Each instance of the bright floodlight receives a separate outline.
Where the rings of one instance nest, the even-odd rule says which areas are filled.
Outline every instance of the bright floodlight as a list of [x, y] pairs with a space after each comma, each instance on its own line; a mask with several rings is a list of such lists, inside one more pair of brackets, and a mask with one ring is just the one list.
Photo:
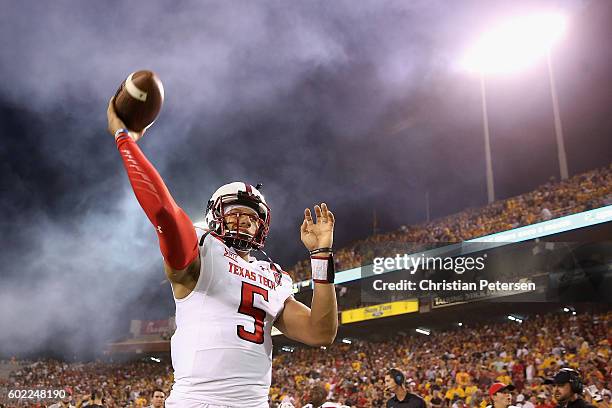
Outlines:
[[418, 328], [417, 328], [414, 330], [418, 333], [423, 334], [428, 336], [430, 335], [430, 331], [426, 329]]
[[518, 71], [532, 64], [546, 54], [550, 49], [562, 36], [565, 31], [567, 23], [566, 17], [559, 13], [544, 13], [514, 18], [486, 32], [474, 46], [470, 49], [461, 63], [465, 69], [476, 72], [489, 73], [504, 73]]

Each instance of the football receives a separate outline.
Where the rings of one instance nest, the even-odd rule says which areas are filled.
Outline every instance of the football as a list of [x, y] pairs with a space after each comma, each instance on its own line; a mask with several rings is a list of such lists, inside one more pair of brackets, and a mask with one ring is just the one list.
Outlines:
[[147, 70], [142, 70], [131, 73], [120, 86], [115, 95], [114, 102], [114, 107], [119, 118], [122, 119], [126, 126], [129, 130], [139, 132], [148, 127], [155, 121], [161, 109], [164, 98], [164, 91], [162, 82], [154, 72]]

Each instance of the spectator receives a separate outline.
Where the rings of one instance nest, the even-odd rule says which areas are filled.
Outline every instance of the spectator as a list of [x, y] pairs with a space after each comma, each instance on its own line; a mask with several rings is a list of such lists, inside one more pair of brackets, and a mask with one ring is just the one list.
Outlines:
[[512, 401], [512, 397], [511, 392], [516, 388], [510, 384], [506, 385], [506, 384], [497, 382], [491, 385], [488, 392], [491, 403], [492, 408], [506, 408], [510, 406]]
[[554, 397], [558, 404], [556, 408], [595, 408], [594, 406], [586, 402], [582, 397], [583, 387], [582, 380], [579, 373], [575, 370], [568, 368], [563, 368], [557, 373], [551, 381], [554, 386]]
[[151, 404], [148, 408], [163, 408], [166, 396], [166, 393], [161, 389], [157, 388], [155, 389], [154, 389], [152, 393]]
[[385, 376], [385, 386], [388, 391], [395, 395], [389, 399], [386, 404], [386, 408], [398, 408], [402, 407], [417, 408], [426, 408], [425, 401], [420, 397], [407, 391], [405, 387], [405, 377], [403, 373], [397, 369], [390, 369]]

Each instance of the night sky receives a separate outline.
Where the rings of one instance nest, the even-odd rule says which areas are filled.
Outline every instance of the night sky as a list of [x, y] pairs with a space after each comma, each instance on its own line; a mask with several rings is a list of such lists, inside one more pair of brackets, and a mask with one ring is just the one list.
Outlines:
[[[120, 83], [132, 70], [153, 69], [165, 83], [166, 99], [160, 117], [139, 144], [163, 177], [179, 205], [196, 221], [203, 219], [204, 204], [219, 185], [232, 181], [260, 182], [272, 211], [272, 227], [265, 250], [287, 269], [306, 255], [298, 234], [304, 208], [325, 200], [337, 216], [336, 248], [370, 235], [375, 211], [381, 232], [425, 220], [425, 194], [429, 192], [433, 218], [486, 204], [484, 149], [478, 77], [462, 70], [457, 62], [480, 33], [504, 17], [544, 10], [561, 10], [569, 15], [568, 32], [552, 53], [571, 175], [612, 162], [612, 6], [610, 1], [422, 1], [220, 2], [105, 1], [3, 2], [0, 8], [0, 91], [2, 244], [0, 290], [0, 356], [52, 349], [62, 354], [97, 349], [108, 339], [122, 334], [133, 300], [159, 286], [164, 277], [155, 233], [135, 199], [111, 135], [106, 132], [106, 104]], [[496, 197], [505, 198], [530, 190], [559, 174], [546, 63], [544, 59], [523, 72], [486, 78]], [[170, 288], [166, 286], [158, 314], [169, 316]]]

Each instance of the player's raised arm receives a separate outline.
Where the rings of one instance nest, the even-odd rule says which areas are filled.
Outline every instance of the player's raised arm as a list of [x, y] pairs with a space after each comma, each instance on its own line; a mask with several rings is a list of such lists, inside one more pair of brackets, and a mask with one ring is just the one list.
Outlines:
[[334, 269], [332, 252], [333, 234], [335, 218], [325, 203], [315, 206], [316, 221], [313, 220], [310, 209], [306, 209], [304, 213], [304, 220], [301, 227], [301, 237], [302, 241], [311, 254], [312, 270], [312, 278], [314, 282], [314, 289], [311, 309], [291, 297], [287, 299], [283, 312], [275, 324], [286, 336], [293, 339], [312, 346], [330, 345], [334, 340], [337, 332], [338, 322], [338, 315], [334, 284]]
[[184, 211], [177, 205], [156, 169], [147, 159], [136, 143], [144, 134], [144, 130], [140, 132], [127, 131], [123, 122], [116, 114], [112, 98], [107, 109], [108, 131], [113, 134], [130, 182], [137, 199], [157, 233], [161, 251], [167, 266], [166, 271], [169, 279], [173, 282], [181, 283], [192, 271], [199, 271], [199, 256], [196, 233], [192, 222]]

